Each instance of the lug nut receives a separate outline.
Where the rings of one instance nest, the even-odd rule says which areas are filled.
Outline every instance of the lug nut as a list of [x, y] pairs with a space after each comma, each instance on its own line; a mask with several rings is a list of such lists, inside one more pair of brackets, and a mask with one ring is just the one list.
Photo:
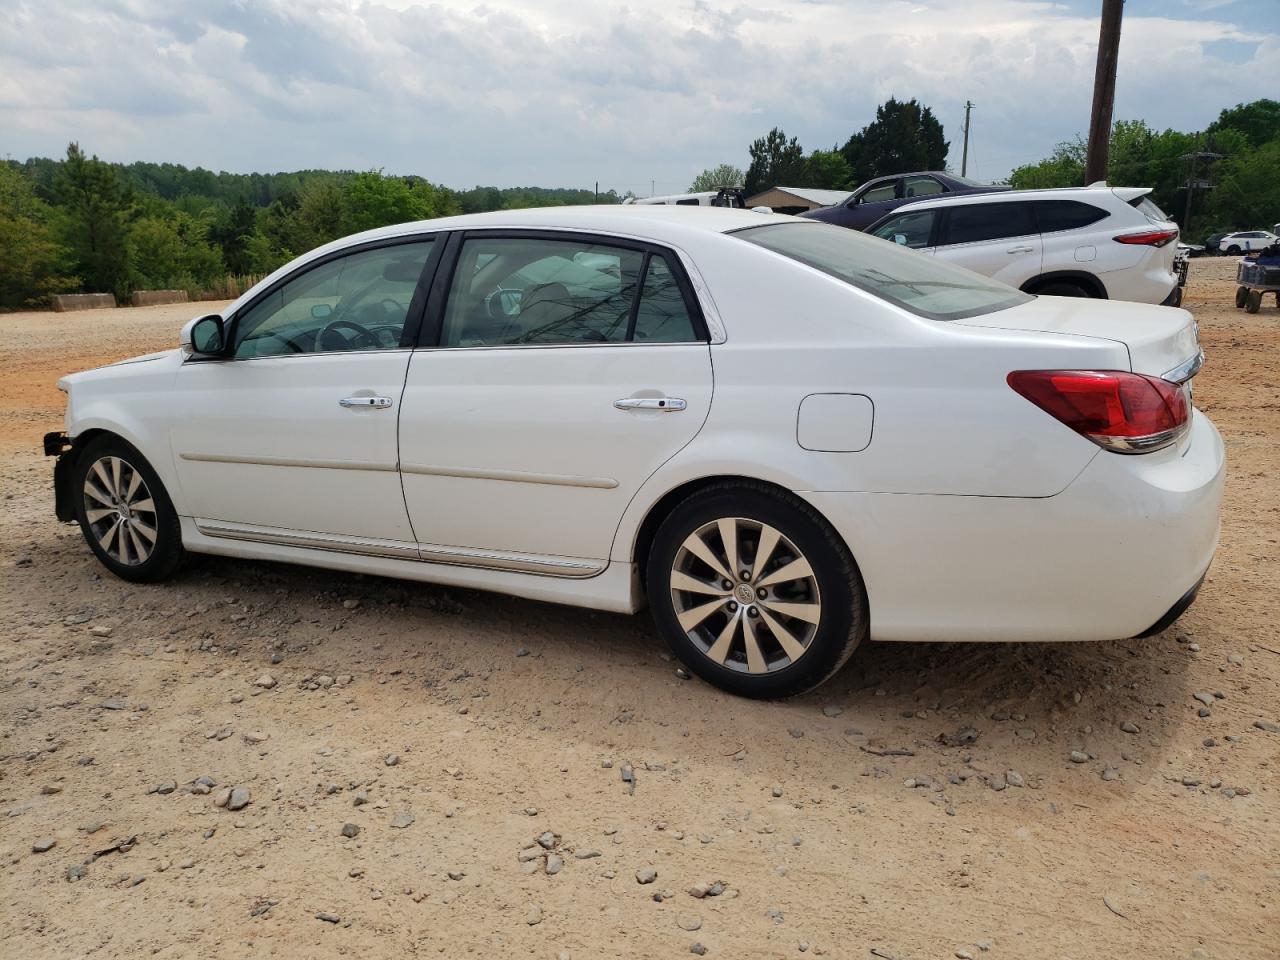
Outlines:
[[750, 579], [750, 575], [749, 571], [742, 571], [740, 575], [742, 581], [747, 581]]
[[757, 591], [758, 598], [762, 600], [766, 598], [768, 594], [767, 590], [764, 588], [759, 588]]
[[733, 585], [727, 578], [722, 581], [722, 589], [727, 591], [732, 589]]
[[728, 609], [732, 612], [736, 612], [738, 608], [738, 604], [734, 601], [730, 601], [728, 604]]
[[748, 615], [751, 617], [758, 617], [759, 613], [757, 608], [754, 606], [748, 607]]

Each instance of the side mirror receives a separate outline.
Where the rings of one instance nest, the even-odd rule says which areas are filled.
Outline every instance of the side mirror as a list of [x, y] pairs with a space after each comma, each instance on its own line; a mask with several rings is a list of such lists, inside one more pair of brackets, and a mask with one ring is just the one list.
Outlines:
[[182, 329], [180, 336], [180, 350], [191, 356], [220, 356], [225, 348], [225, 331], [223, 318], [216, 313], [191, 320]]
[[897, 244], [905, 246], [907, 245], [908, 239], [906, 235], [902, 233], [895, 233], [893, 236], [893, 241]]
[[313, 305], [310, 309], [310, 314], [313, 319], [320, 320], [326, 320], [333, 314], [333, 307], [329, 304], [322, 303]]

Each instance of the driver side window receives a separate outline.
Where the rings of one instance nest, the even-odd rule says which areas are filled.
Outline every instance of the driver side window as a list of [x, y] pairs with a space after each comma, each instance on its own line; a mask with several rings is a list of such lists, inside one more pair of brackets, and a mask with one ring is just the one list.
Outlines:
[[305, 353], [399, 349], [417, 284], [432, 247], [431, 239], [362, 251], [320, 264], [288, 280], [236, 318], [232, 356], [237, 359]]

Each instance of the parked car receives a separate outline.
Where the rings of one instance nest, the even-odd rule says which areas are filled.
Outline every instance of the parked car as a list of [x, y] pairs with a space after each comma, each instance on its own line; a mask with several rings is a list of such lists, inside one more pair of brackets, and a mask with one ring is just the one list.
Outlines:
[[625, 205], [666, 205], [689, 206], [709, 206], [739, 208], [745, 208], [744, 195], [740, 187], [721, 187], [716, 190], [673, 195], [646, 197], [647, 198], [627, 197], [621, 202]]
[[887, 213], [903, 205], [922, 198], [943, 195], [998, 192], [1009, 190], [1007, 186], [986, 185], [944, 172], [926, 171], [877, 178], [861, 185], [843, 202], [803, 213], [804, 217], [859, 230], [864, 230]]
[[1219, 245], [1219, 250], [1227, 255], [1233, 256], [1261, 250], [1280, 240], [1280, 236], [1269, 231], [1256, 230], [1252, 231], [1244, 231], [1228, 234], [1221, 238]]
[[660, 633], [692, 672], [739, 695], [774, 698], [810, 689], [832, 675], [866, 637], [902, 641], [1099, 640], [1160, 631], [1191, 603], [1217, 546], [1225, 454], [1215, 426], [1189, 402], [1202, 355], [1190, 314], [1141, 305], [1037, 298], [962, 268], [852, 231], [802, 219], [737, 210], [607, 206], [505, 211], [385, 227], [326, 245], [276, 271], [223, 311], [187, 323], [177, 349], [63, 377], [67, 428], [44, 439], [55, 466], [56, 516], [78, 522], [90, 549], [112, 574], [137, 583], [169, 579], [187, 552], [279, 561], [484, 590], [627, 613], [649, 605]]
[[867, 231], [876, 237], [894, 240], [1035, 294], [1087, 297], [1178, 306], [1186, 275], [1177, 262], [1178, 227], [1149, 199], [1149, 188], [1094, 186], [1089, 187], [1015, 191], [995, 195], [947, 197], [911, 204], [878, 221]]
[[1226, 232], [1209, 235], [1205, 240], [1204, 247], [1206, 254], [1213, 255], [1220, 253], [1219, 244], [1222, 238], [1228, 235]]

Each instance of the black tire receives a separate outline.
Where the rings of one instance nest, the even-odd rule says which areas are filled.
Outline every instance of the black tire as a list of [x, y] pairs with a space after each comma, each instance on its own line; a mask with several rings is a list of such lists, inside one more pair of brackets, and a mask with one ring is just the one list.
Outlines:
[[1261, 291], [1255, 290], [1250, 290], [1244, 307], [1247, 313], [1256, 314], [1260, 308], [1262, 299], [1262, 295]]
[[1236, 245], [1232, 245], [1226, 249], [1227, 255], [1234, 256], [1240, 255], [1242, 251], [1240, 247]]
[[[792, 696], [814, 688], [839, 671], [868, 632], [868, 603], [864, 585], [853, 557], [831, 526], [808, 503], [763, 484], [744, 481], [719, 483], [700, 490], [678, 505], [658, 528], [646, 566], [649, 605], [658, 630], [681, 662], [700, 678], [731, 693], [751, 698], [770, 699]], [[775, 659], [766, 672], [749, 672], [744, 649], [729, 653], [721, 664], [714, 661], [680, 626], [671, 581], [685, 539], [708, 524], [732, 517], [747, 530], [764, 523], [777, 530], [808, 562], [820, 601], [818, 618], [802, 654], [793, 660], [785, 656], [765, 618], [751, 622], [762, 647], [772, 646]], [[724, 610], [717, 609], [705, 626], [698, 624], [690, 632], [706, 631], [708, 644], [716, 623], [727, 623], [734, 598], [727, 596]], [[781, 555], [760, 569], [764, 579], [786, 561], [786, 546], [781, 547]], [[775, 621], [797, 626], [801, 633], [809, 629], [803, 622], [778, 615]], [[743, 614], [749, 614], [757, 600], [743, 606]], [[739, 556], [741, 566], [747, 563], [745, 548]], [[788, 598], [780, 595], [769, 599], [785, 602]], [[778, 608], [759, 605], [778, 614]]]
[[1036, 289], [1036, 295], [1070, 297], [1089, 298], [1093, 295], [1084, 287], [1078, 283], [1067, 281], [1052, 281]]
[[[138, 450], [117, 436], [105, 433], [91, 441], [77, 458], [71, 479], [71, 492], [79, 525], [87, 543], [102, 564], [116, 576], [131, 582], [159, 582], [171, 578], [185, 557], [177, 514], [157, 474]], [[136, 471], [141, 481], [136, 502], [128, 510], [129, 522], [135, 525], [124, 546], [102, 533], [105, 525], [114, 525], [119, 515], [100, 497], [93, 502], [97, 511], [107, 515], [96, 519], [89, 516], [91, 497], [84, 491], [96, 464], [103, 463], [103, 469], [110, 474], [109, 457], [121, 461], [125, 486], [133, 479], [130, 471]], [[94, 472], [93, 485], [96, 490], [110, 492]], [[139, 542], [150, 549], [144, 558]], [[122, 540], [127, 531], [118, 528]], [[112, 555], [111, 548], [122, 555]], [[154, 531], [154, 540], [147, 532]]]
[[1243, 286], [1239, 286], [1236, 291], [1235, 298], [1235, 304], [1236, 308], [1241, 308], [1245, 305], [1249, 291], [1247, 287]]

